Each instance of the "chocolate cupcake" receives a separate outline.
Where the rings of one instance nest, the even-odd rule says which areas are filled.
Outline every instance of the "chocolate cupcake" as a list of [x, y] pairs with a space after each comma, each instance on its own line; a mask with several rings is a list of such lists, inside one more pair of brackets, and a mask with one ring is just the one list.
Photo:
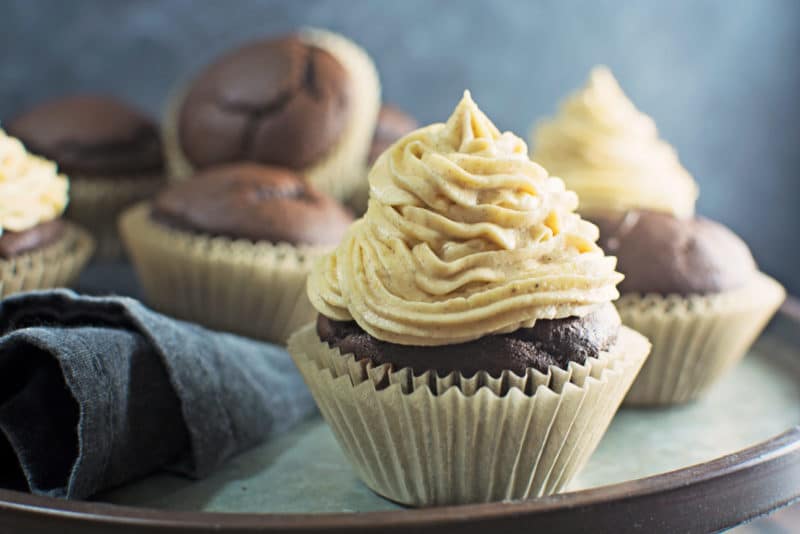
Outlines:
[[116, 230], [116, 218], [126, 207], [151, 197], [164, 183], [164, 168], [159, 133], [153, 121], [121, 101], [108, 97], [92, 95], [83, 95], [60, 98], [43, 103], [12, 119], [8, 124], [9, 133], [19, 138], [31, 152], [55, 161], [70, 178], [70, 203], [65, 216], [90, 230], [98, 243], [96, 257], [103, 260], [120, 260], [122, 250]]
[[[384, 104], [380, 110], [368, 157], [367, 164], [364, 174], [366, 176], [369, 170], [381, 154], [385, 151], [395, 142], [418, 127], [417, 120], [395, 106]], [[347, 201], [347, 205], [359, 216], [366, 212], [369, 193], [369, 185], [366, 177], [361, 184]]]
[[62, 220], [61, 216], [68, 202], [68, 179], [58, 173], [56, 165], [46, 159], [29, 154], [20, 141], [0, 130], [0, 298], [16, 292], [65, 286], [75, 280], [91, 254], [94, 246], [93, 241], [86, 231], [74, 224]]
[[533, 159], [547, 166], [580, 195], [580, 213], [600, 227], [600, 244], [606, 252], [618, 256], [618, 268], [626, 277], [619, 287], [622, 297], [616, 304], [624, 323], [649, 337], [654, 349], [626, 399], [626, 404], [653, 405], [682, 403], [697, 398], [739, 361], [786, 296], [782, 286], [759, 271], [747, 245], [723, 225], [693, 214], [699, 189], [670, 146], [659, 138], [654, 121], [635, 108], [606, 68], [594, 69], [586, 87], [565, 101], [557, 118], [542, 123], [535, 129]]
[[375, 491], [395, 501], [412, 505], [450, 504], [524, 498], [558, 492], [582, 466], [596, 446], [649, 351], [648, 341], [622, 324], [611, 302], [617, 296], [615, 262], [596, 246], [597, 229], [574, 213], [578, 198], [527, 156], [526, 143], [509, 132], [501, 134], [466, 93], [447, 123], [428, 126], [405, 136], [379, 158], [370, 173], [370, 201], [366, 216], [353, 224], [336, 251], [316, 261], [307, 292], [320, 317], [293, 335], [288, 347], [322, 412], [360, 477]]
[[251, 163], [241, 163], [214, 167], [199, 172], [189, 180], [174, 184], [158, 195], [152, 203], [140, 204], [124, 214], [120, 222], [121, 233], [149, 304], [159, 311], [213, 328], [271, 341], [284, 342], [292, 331], [314, 317], [315, 313], [304, 292], [311, 259], [336, 246], [353, 217], [333, 199], [317, 191], [300, 176], [290, 170]]
[[232, 162], [247, 161], [289, 168], [305, 176], [311, 184], [339, 199], [348, 198], [363, 179], [361, 171], [368, 152], [380, 102], [380, 87], [376, 69], [366, 52], [344, 37], [321, 30], [310, 29], [282, 37], [252, 42], [220, 57], [176, 93], [165, 117], [165, 143], [171, 174], [178, 178], [189, 176], [195, 170]]

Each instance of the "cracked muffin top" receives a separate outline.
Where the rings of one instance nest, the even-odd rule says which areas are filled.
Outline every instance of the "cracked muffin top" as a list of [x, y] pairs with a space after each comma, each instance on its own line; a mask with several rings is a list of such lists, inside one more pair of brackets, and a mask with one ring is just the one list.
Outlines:
[[306, 168], [323, 158], [334, 146], [347, 125], [351, 112], [351, 80], [344, 66], [329, 52], [305, 42], [297, 35], [258, 41], [246, 45], [221, 57], [202, 71], [189, 87], [180, 110], [178, 126], [180, 146], [194, 167], [202, 168], [226, 162], [249, 161], [286, 167], [297, 170]]

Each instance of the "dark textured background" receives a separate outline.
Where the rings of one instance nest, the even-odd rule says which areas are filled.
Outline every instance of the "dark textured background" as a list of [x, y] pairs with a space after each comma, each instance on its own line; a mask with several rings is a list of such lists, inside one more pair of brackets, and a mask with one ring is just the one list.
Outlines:
[[325, 26], [354, 38], [372, 53], [381, 71], [385, 98], [406, 107], [424, 122], [445, 119], [464, 88], [470, 88], [478, 104], [502, 127], [526, 136], [534, 119], [553, 112], [559, 99], [582, 83], [592, 64], [609, 64], [635, 103], [655, 118], [664, 137], [676, 146], [684, 163], [701, 185], [699, 211], [727, 223], [749, 242], [763, 268], [800, 293], [800, 211], [800, 25], [800, 0], [689, 1], [512, 1], [330, 0], [326, 1], [96, 0], [0, 0], [0, 120], [42, 98], [69, 91], [93, 90], [116, 93], [157, 114], [171, 86], [220, 52], [247, 39], [304, 25]]

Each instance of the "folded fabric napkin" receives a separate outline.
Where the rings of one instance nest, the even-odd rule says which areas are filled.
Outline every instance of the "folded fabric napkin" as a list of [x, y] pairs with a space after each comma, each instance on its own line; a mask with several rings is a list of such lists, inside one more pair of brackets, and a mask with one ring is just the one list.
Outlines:
[[130, 297], [86, 297], [65, 289], [13, 295], [0, 303], [0, 486], [67, 498], [83, 498], [164, 467], [192, 477], [202, 477], [233, 455], [285, 429], [313, 410], [313, 401], [286, 351], [280, 347], [206, 329], [157, 314]]

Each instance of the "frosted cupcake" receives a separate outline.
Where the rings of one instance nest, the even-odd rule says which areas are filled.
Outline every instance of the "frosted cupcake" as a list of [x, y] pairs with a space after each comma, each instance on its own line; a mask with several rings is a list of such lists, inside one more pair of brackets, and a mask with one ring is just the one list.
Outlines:
[[317, 261], [309, 279], [308, 294], [320, 317], [290, 338], [289, 348], [321, 411], [359, 476], [373, 490], [395, 501], [415, 506], [517, 499], [558, 492], [590, 456], [649, 351], [648, 341], [622, 325], [611, 301], [617, 297], [615, 262], [596, 246], [597, 228], [574, 213], [578, 197], [527, 157], [526, 143], [509, 132], [501, 133], [466, 94], [446, 124], [435, 124], [409, 133], [378, 158], [369, 175], [370, 197], [367, 215], [353, 224], [337, 250]]
[[609, 70], [603, 67], [593, 69], [586, 87], [566, 99], [557, 118], [540, 123], [535, 130], [533, 159], [561, 178], [580, 196], [579, 213], [599, 226], [601, 247], [618, 258], [618, 268], [626, 277], [619, 287], [623, 297], [616, 303], [624, 323], [647, 336], [653, 344], [653, 351], [625, 400], [627, 404], [671, 404], [689, 401], [701, 395], [742, 357], [783, 300], [786, 293], [779, 284], [759, 271], [746, 244], [723, 225], [694, 214], [698, 188], [672, 147], [659, 138], [655, 123], [627, 98]]
[[363, 163], [367, 158], [380, 104], [380, 87], [377, 72], [368, 54], [354, 43], [339, 35], [321, 30], [308, 29], [283, 37], [251, 42], [218, 58], [175, 94], [165, 117], [165, 150], [173, 177], [186, 178], [196, 170], [230, 162], [247, 161], [288, 168], [306, 177], [312, 185], [340, 200], [348, 199], [363, 181]]
[[93, 250], [93, 241], [86, 232], [76, 225], [65, 221], [61, 217], [68, 201], [68, 179], [57, 172], [56, 165], [48, 160], [27, 153], [21, 142], [0, 130], [0, 298], [16, 292], [65, 286], [73, 282], [87, 261]]
[[158, 128], [152, 120], [127, 104], [114, 98], [96, 95], [74, 95], [44, 102], [15, 117], [8, 123], [8, 132], [21, 140], [31, 152], [56, 162], [60, 170], [70, 177], [70, 200], [66, 216], [89, 230], [97, 243], [96, 258], [102, 260], [119, 260], [122, 256], [122, 249], [116, 229], [116, 219], [125, 208], [151, 197], [165, 184], [164, 165]]

